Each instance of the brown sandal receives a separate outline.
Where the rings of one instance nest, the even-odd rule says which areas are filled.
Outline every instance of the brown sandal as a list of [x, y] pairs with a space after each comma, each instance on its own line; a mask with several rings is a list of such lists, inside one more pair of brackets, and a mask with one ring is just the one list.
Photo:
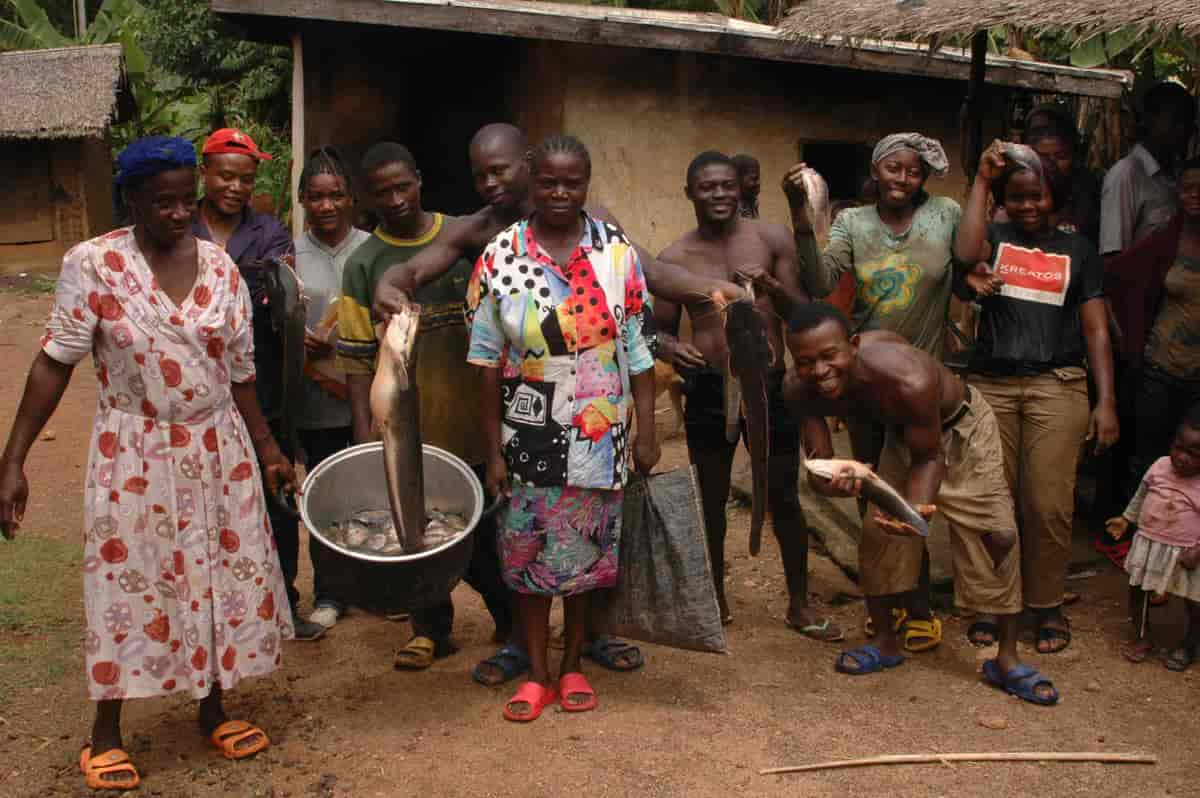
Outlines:
[[[113, 749], [92, 758], [90, 745], [85, 745], [80, 752], [79, 768], [85, 776], [86, 785], [92, 790], [135, 790], [140, 784], [140, 775], [125, 751], [121, 749]], [[119, 774], [128, 774], [125, 778], [113, 779], [104, 777]]]

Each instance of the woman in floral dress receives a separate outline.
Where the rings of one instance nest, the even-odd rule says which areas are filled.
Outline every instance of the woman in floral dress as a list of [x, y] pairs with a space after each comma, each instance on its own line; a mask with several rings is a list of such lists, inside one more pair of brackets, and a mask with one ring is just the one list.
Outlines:
[[218, 246], [195, 239], [188, 230], [196, 202], [195, 152], [183, 138], [152, 137], [134, 142], [119, 157], [118, 185], [132, 209], [135, 224], [76, 246], [65, 256], [41, 352], [34, 361], [0, 466], [0, 527], [9, 538], [22, 518], [28, 493], [23, 467], [28, 450], [59, 402], [76, 364], [91, 353], [100, 387], [85, 488], [84, 601], [87, 623], [85, 648], [89, 698], [99, 703], [90, 741], [79, 762], [90, 788], [133, 789], [139, 782], [138, 772], [121, 746], [120, 715], [123, 700], [186, 691], [199, 700], [199, 727], [228, 758], [243, 758], [268, 746], [266, 733], [245, 721], [228, 721], [220, 696], [244, 677], [267, 674], [279, 667], [281, 640], [291, 636], [291, 618], [259, 480], [256, 451], [272, 484], [295, 489], [295, 476], [272, 437], [255, 399], [249, 295], [236, 266]]
[[[477, 262], [467, 295], [472, 330], [468, 361], [483, 367], [482, 413], [488, 448], [487, 481], [490, 492], [506, 491], [511, 498], [499, 539], [504, 582], [516, 593], [519, 619], [531, 661], [530, 678], [509, 701], [503, 714], [511, 721], [532, 721], [559, 696], [565, 711], [587, 711], [597, 706], [596, 695], [580, 671], [589, 591], [615, 586], [630, 403], [636, 411], [635, 466], [647, 474], [660, 457], [655, 435], [653, 362], [643, 330], [648, 308], [642, 268], [634, 248], [617, 228], [594, 219], [583, 210], [590, 178], [590, 157], [580, 141], [570, 137], [553, 137], [535, 149], [532, 161], [534, 213], [497, 235]], [[556, 595], [564, 599], [565, 643], [557, 689], [551, 686], [547, 663], [547, 635], [550, 605]]]

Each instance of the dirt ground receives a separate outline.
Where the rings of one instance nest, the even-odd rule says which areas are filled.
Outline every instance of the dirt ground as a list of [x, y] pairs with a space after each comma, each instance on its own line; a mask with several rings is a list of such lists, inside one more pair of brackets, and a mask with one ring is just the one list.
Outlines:
[[[270, 678], [244, 682], [227, 703], [233, 716], [250, 718], [269, 731], [275, 747], [251, 762], [229, 763], [212, 753], [193, 725], [194, 704], [178, 697], [130, 702], [125, 711], [126, 745], [144, 775], [141, 795], [170, 796], [656, 796], [992, 796], [1179, 796], [1200, 794], [1200, 666], [1185, 674], [1170, 673], [1154, 660], [1135, 667], [1116, 653], [1126, 617], [1122, 576], [1112, 568], [1072, 584], [1084, 597], [1070, 609], [1076, 641], [1064, 655], [1040, 656], [1024, 647], [1025, 655], [1055, 680], [1064, 697], [1052, 710], [1024, 704], [982, 684], [977, 670], [984, 655], [964, 642], [965, 620], [949, 617], [944, 645], [884, 674], [852, 679], [832, 670], [837, 647], [801, 638], [784, 626], [785, 598], [781, 568], [770, 535], [759, 558], [747, 554], [747, 512], [734, 507], [730, 523], [732, 624], [727, 657], [646, 646], [647, 667], [631, 675], [586, 668], [602, 700], [598, 711], [580, 716], [550, 710], [536, 723], [518, 727], [501, 719], [501, 709], [512, 688], [484, 689], [470, 681], [472, 664], [492, 651], [490, 625], [481, 601], [465, 586], [456, 591], [460, 653], [419, 674], [396, 672], [391, 667], [391, 652], [410, 635], [408, 627], [355, 611], [318, 643], [287, 643], [282, 669]], [[0, 546], [0, 796], [88, 795], [74, 762], [92, 720], [82, 672], [79, 549], [82, 471], [95, 397], [94, 376], [84, 363], [49, 426], [54, 439], [36, 444], [27, 466], [32, 496], [20, 539]], [[762, 777], [760, 768], [889, 753], [1012, 751], [1148, 752], [1160, 757], [1155, 766], [1080, 764], [938, 764]], [[0, 289], [0, 428], [6, 436], [49, 302], [44, 286], [11, 281]], [[838, 569], [820, 556], [814, 560], [813, 601], [849, 630], [849, 644], [861, 643], [862, 602], [832, 603], [848, 585]], [[684, 443], [677, 437], [666, 444], [665, 466], [685, 463]], [[1179, 633], [1179, 607], [1171, 607], [1172, 635]], [[302, 573], [302, 591], [310, 588], [310, 573]]]

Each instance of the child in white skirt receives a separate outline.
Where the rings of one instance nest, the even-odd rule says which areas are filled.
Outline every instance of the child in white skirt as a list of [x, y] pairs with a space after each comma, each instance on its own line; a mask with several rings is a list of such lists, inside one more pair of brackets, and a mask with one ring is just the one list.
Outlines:
[[1146, 622], [1148, 593], [1173, 594], [1185, 600], [1188, 616], [1187, 634], [1181, 644], [1169, 653], [1165, 660], [1166, 668], [1177, 671], [1186, 670], [1194, 660], [1200, 635], [1200, 541], [1200, 405], [1191, 409], [1178, 428], [1168, 455], [1160, 458], [1148, 469], [1135, 495], [1122, 515], [1107, 522], [1107, 530], [1115, 537], [1123, 535], [1131, 523], [1137, 530], [1125, 561], [1125, 567], [1130, 576], [1130, 609], [1134, 625], [1134, 639], [1122, 652], [1133, 661], [1142, 661], [1152, 649]]

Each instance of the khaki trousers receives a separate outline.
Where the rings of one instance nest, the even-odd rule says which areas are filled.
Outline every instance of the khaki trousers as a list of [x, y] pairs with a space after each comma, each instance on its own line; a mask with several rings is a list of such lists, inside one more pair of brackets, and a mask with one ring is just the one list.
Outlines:
[[[950, 530], [957, 605], [980, 613], [1015, 614], [1022, 608], [1019, 547], [1015, 545], [997, 567], [983, 543], [982, 536], [991, 532], [1006, 532], [1016, 538], [1016, 525], [1012, 501], [1003, 469], [1003, 452], [1000, 433], [992, 410], [978, 392], [968, 389], [968, 410], [956, 424], [941, 433], [946, 472], [937, 496], [938, 512], [945, 516]], [[873, 512], [865, 519], [859, 552], [862, 591], [868, 596], [884, 596], [910, 591], [917, 587], [925, 540], [889, 534], [880, 530], [873, 520]], [[877, 473], [896, 489], [903, 491], [911, 463], [909, 452], [898, 429], [888, 429]]]
[[1085, 369], [1070, 366], [1039, 375], [1001, 378], [973, 376], [970, 383], [984, 395], [996, 415], [1003, 443], [1005, 474], [1016, 505], [1021, 539], [1022, 582], [1026, 605], [1033, 608], [1050, 608], [1062, 605], [1066, 573], [1070, 555], [1077, 467], [1089, 420], [1089, 404]]

